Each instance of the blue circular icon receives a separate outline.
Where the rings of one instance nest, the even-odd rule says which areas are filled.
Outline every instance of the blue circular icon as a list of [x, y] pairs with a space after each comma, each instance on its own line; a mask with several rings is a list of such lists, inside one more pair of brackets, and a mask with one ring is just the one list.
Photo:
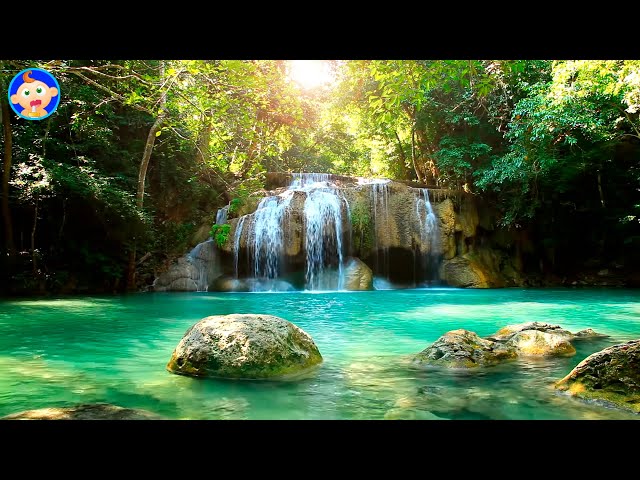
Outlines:
[[28, 120], [42, 120], [50, 116], [57, 108], [60, 102], [60, 88], [58, 82], [48, 71], [38, 68], [30, 68], [21, 71], [11, 80], [8, 91], [9, 103], [14, 111], [17, 115]]

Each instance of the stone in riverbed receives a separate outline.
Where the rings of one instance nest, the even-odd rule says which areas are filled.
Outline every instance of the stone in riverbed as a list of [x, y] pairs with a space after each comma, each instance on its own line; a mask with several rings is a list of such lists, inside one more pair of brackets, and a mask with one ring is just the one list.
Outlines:
[[509, 339], [505, 344], [506, 346], [513, 347], [518, 356], [571, 356], [575, 354], [576, 350], [564, 334], [550, 333], [537, 330], [524, 330], [518, 332]]
[[520, 332], [528, 330], [554, 334], [570, 338], [574, 336], [570, 331], [564, 329], [558, 325], [554, 325], [547, 323], [534, 321], [520, 324], [509, 325], [504, 327], [494, 334], [488, 337], [490, 340], [499, 341], [507, 341]]
[[199, 377], [219, 377], [237, 379], [266, 379], [286, 377], [300, 374], [321, 363], [322, 357], [312, 338], [300, 328], [284, 319], [270, 315], [240, 314], [208, 316], [194, 324], [185, 334], [174, 351], [166, 369], [177, 374]]
[[59, 407], [30, 410], [8, 415], [4, 417], [0, 418], [2, 420], [156, 420], [164, 418], [147, 410], [125, 408], [110, 404], [104, 403], [98, 403], [96, 404], [82, 404], [70, 407]]
[[636, 413], [640, 413], [640, 340], [635, 340], [626, 343], [612, 346], [588, 356], [581, 362], [566, 376], [554, 385], [558, 389], [567, 392], [571, 395], [588, 400], [599, 400]]
[[571, 342], [575, 339], [588, 339], [604, 337], [591, 329], [587, 329], [574, 334], [557, 325], [539, 322], [529, 322], [521, 324], [506, 326], [493, 335], [483, 338], [472, 332], [460, 329], [448, 332], [429, 347], [415, 356], [413, 361], [413, 365], [426, 365], [443, 366], [451, 368], [471, 368], [496, 364], [504, 360], [521, 357], [572, 356], [577, 352]]
[[582, 339], [586, 339], [601, 338], [608, 337], [608, 335], [603, 334], [596, 332], [593, 329], [590, 328], [582, 330], [574, 334], [574, 340]]
[[473, 332], [462, 329], [447, 332], [429, 347], [416, 355], [413, 360], [413, 365], [430, 365], [443, 366], [451, 368], [471, 368], [499, 363], [500, 361], [516, 357], [516, 352], [514, 348], [501, 343], [483, 339]]

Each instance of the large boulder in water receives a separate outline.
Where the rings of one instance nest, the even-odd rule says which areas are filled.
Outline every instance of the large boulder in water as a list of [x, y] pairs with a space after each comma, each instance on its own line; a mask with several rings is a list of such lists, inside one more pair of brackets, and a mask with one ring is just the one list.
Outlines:
[[3, 420], [156, 420], [164, 418], [146, 410], [124, 408], [112, 404], [102, 403], [96, 404], [82, 404], [70, 407], [55, 407], [24, 411], [6, 416], [1, 418]]
[[556, 388], [583, 399], [602, 401], [640, 414], [640, 340], [634, 340], [626, 343], [612, 346], [589, 356], [581, 362], [565, 377], [556, 384]]
[[373, 272], [363, 261], [358, 258], [352, 257], [348, 261], [344, 267], [344, 289], [353, 291], [366, 290], [373, 290]]
[[514, 348], [518, 356], [571, 356], [575, 354], [576, 350], [565, 335], [544, 332], [536, 330], [525, 330], [515, 334], [505, 345]]
[[207, 317], [190, 327], [174, 351], [167, 367], [170, 372], [183, 375], [199, 377], [220, 377], [236, 379], [267, 379], [297, 375], [321, 363], [322, 357], [312, 338], [304, 331], [289, 321], [272, 315], [233, 314]]
[[476, 333], [463, 329], [459, 329], [448, 332], [427, 348], [415, 356], [413, 360], [413, 365], [427, 365], [442, 366], [452, 368], [471, 368], [495, 364], [503, 360], [514, 358], [517, 356], [514, 348], [498, 342], [493, 342], [479, 337]]

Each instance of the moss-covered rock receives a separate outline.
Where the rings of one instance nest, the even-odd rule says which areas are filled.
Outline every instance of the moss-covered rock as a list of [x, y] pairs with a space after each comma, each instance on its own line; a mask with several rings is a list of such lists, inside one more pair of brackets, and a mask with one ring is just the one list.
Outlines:
[[416, 365], [427, 365], [442, 366], [452, 368], [472, 368], [495, 364], [507, 359], [516, 358], [516, 353], [514, 348], [506, 345], [481, 338], [476, 333], [463, 329], [459, 329], [448, 332], [427, 348], [415, 356], [412, 363]]
[[484, 338], [479, 337], [476, 333], [462, 329], [449, 331], [430, 346], [415, 356], [413, 360], [413, 365], [426, 365], [443, 366], [453, 368], [470, 368], [493, 365], [505, 360], [521, 357], [571, 356], [577, 352], [571, 341], [577, 339], [599, 338], [604, 336], [590, 329], [584, 330], [575, 334], [559, 326], [541, 322], [529, 322], [504, 327], [494, 334]]
[[566, 376], [554, 385], [558, 389], [567, 392], [571, 395], [584, 399], [602, 401], [615, 406], [638, 413], [640, 413], [640, 340], [634, 340], [626, 343], [612, 346], [589, 356], [581, 362]]
[[174, 351], [167, 367], [170, 372], [183, 375], [199, 377], [220, 377], [238, 379], [267, 379], [297, 375], [321, 363], [322, 357], [317, 347], [310, 336], [294, 324], [276, 316], [247, 314], [226, 315], [206, 317], [191, 327], [185, 334]]
[[82, 404], [69, 407], [55, 407], [24, 411], [0, 418], [2, 420], [153, 420], [164, 419], [160, 416], [146, 410], [125, 408], [110, 404], [104, 403], [98, 403], [94, 404]]

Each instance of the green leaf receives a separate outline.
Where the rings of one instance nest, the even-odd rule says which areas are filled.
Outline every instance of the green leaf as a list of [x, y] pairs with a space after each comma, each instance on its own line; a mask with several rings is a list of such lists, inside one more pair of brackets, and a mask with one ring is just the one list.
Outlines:
[[156, 137], [159, 137], [162, 133], [161, 129], [160, 131], [159, 129], [155, 134]]

